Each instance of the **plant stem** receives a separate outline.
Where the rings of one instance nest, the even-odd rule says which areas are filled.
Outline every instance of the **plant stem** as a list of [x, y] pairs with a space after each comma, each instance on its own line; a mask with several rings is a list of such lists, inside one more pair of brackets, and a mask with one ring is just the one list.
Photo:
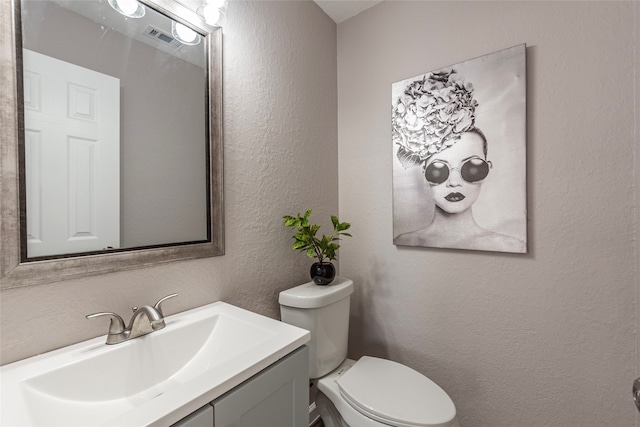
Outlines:
[[313, 247], [314, 245], [314, 250], [316, 253], [317, 258], [318, 258], [320, 263], [324, 262], [323, 261], [322, 251], [321, 250], [317, 244], [314, 239], [312, 239]]

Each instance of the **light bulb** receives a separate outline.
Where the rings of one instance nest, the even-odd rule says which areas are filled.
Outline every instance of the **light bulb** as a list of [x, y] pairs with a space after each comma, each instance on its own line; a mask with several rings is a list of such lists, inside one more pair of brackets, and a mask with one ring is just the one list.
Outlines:
[[206, 5], [208, 6], [212, 6], [218, 9], [220, 9], [226, 7], [226, 0], [206, 0]]
[[137, 0], [116, 0], [116, 2], [121, 11], [126, 15], [131, 15], [135, 13], [139, 5]]
[[144, 6], [140, 4], [137, 0], [107, 0], [109, 5], [115, 10], [121, 14], [127, 17], [134, 18], [142, 18], [145, 14], [145, 10]]
[[196, 32], [187, 27], [182, 24], [178, 23], [176, 26], [176, 30], [177, 34], [180, 38], [182, 40], [186, 43], [190, 43], [196, 40], [197, 34]]
[[202, 9], [202, 15], [206, 23], [210, 25], [216, 25], [220, 19], [221, 15], [220, 11], [218, 7], [211, 4], [207, 4]]
[[198, 33], [186, 26], [180, 23], [172, 21], [172, 33], [174, 37], [184, 44], [191, 45], [197, 45], [200, 41]]

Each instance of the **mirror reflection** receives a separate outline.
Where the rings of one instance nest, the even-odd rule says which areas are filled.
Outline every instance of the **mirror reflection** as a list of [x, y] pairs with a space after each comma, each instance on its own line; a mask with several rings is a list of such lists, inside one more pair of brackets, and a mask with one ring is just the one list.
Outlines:
[[206, 38], [188, 27], [134, 0], [23, 0], [21, 4], [22, 22], [24, 120], [23, 238], [27, 246], [27, 258], [54, 257], [61, 255], [209, 241], [211, 237], [208, 189], [209, 164]]

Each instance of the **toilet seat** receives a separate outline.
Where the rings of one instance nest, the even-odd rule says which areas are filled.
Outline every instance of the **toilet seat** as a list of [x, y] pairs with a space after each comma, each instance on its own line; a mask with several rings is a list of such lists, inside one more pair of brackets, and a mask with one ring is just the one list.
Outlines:
[[341, 396], [356, 410], [366, 416], [377, 421], [396, 427], [421, 427], [448, 426], [455, 417], [456, 413], [455, 406], [447, 394], [434, 382], [411, 368], [389, 360], [364, 356], [336, 380]]

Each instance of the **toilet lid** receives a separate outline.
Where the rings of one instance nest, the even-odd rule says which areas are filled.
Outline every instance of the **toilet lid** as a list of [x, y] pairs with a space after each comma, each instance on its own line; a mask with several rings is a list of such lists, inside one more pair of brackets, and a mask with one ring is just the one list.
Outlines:
[[339, 378], [336, 382], [339, 387], [342, 397], [357, 410], [372, 419], [397, 427], [417, 427], [448, 426], [455, 416], [456, 412], [453, 402], [445, 392], [433, 381], [407, 366], [388, 360], [364, 356]]

